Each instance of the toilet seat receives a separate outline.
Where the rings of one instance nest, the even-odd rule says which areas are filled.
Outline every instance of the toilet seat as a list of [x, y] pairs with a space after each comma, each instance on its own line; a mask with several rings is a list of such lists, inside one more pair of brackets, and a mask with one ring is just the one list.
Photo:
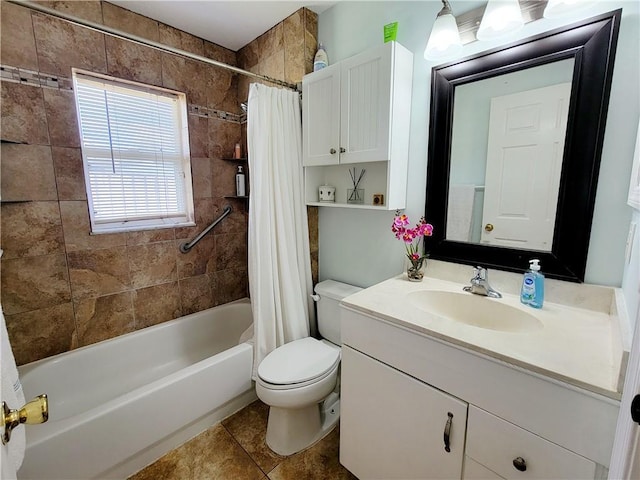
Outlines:
[[327, 342], [320, 341], [312, 337], [308, 337], [285, 344], [267, 355], [258, 367], [258, 379], [265, 387], [273, 389], [288, 389], [297, 388], [317, 382], [330, 375], [337, 369], [340, 361], [340, 348]]

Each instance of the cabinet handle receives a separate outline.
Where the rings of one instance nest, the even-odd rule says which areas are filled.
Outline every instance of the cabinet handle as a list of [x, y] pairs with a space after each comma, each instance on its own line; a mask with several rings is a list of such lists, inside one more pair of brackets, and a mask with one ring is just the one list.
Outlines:
[[445, 448], [444, 446], [445, 451], [449, 453], [451, 451], [450, 448], [450, 434], [453, 415], [451, 412], [447, 412], [448, 418], [445, 425], [444, 432], [444, 442]]
[[340, 147], [340, 153], [345, 153], [346, 151], [346, 149], [342, 147]]
[[336, 149], [332, 148], [330, 150], [330, 154], [332, 154], [332, 155], [336, 153]]
[[522, 457], [518, 457], [513, 460], [513, 465], [517, 470], [522, 472], [526, 471], [527, 468], [525, 459], [522, 458]]

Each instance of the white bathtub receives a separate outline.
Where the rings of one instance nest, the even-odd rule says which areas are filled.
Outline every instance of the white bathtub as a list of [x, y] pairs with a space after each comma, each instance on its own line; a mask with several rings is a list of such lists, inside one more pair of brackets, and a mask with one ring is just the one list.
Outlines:
[[256, 399], [251, 380], [252, 348], [250, 344], [239, 342], [242, 333], [252, 324], [250, 300], [245, 299], [183, 317], [129, 334], [25, 365], [19, 368], [27, 400], [41, 393], [48, 394], [50, 415], [47, 424], [26, 426], [27, 448], [24, 463], [18, 473], [18, 479], [59, 479], [126, 478], [172, 449]]

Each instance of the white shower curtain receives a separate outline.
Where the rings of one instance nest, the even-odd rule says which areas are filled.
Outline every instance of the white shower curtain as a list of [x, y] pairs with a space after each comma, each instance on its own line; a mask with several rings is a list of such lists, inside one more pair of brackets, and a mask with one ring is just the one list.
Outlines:
[[254, 324], [254, 356], [253, 377], [257, 376], [257, 366], [268, 353], [285, 343], [309, 336], [313, 316], [312, 285], [307, 216], [303, 188], [303, 171], [301, 159], [301, 113], [298, 93], [288, 90], [269, 87], [259, 84], [250, 84], [247, 131], [250, 187], [249, 214], [248, 269]]

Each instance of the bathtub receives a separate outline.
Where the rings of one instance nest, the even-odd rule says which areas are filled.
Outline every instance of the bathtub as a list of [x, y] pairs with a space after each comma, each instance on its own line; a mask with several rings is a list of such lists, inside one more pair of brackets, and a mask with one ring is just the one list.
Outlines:
[[29, 399], [44, 392], [48, 395], [50, 416], [47, 424], [26, 426], [27, 447], [24, 462], [18, 473], [18, 479], [59, 479], [126, 478], [177, 446], [250, 403], [256, 398], [251, 380], [252, 348], [249, 343], [239, 343], [242, 334], [252, 323], [251, 306], [248, 299], [238, 301], [186, 316], [135, 332], [25, 365], [19, 368], [25, 396]]

